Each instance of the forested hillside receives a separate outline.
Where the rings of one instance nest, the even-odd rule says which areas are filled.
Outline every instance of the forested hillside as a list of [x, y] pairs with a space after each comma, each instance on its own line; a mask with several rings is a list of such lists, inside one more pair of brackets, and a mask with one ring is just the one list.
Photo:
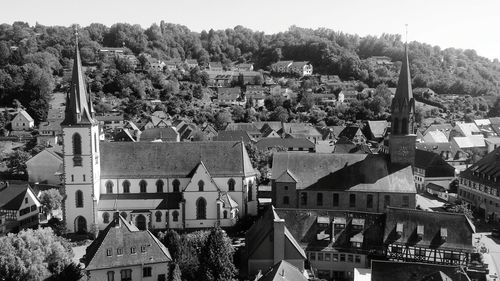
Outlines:
[[[385, 34], [379, 37], [362, 37], [327, 29], [306, 29], [293, 26], [286, 32], [269, 35], [240, 26], [223, 30], [211, 30], [198, 33], [190, 31], [187, 27], [163, 22], [144, 29], [137, 25], [118, 23], [110, 27], [97, 23], [79, 29], [79, 40], [83, 64], [99, 64], [99, 47], [127, 47], [133, 55], [147, 53], [158, 59], [189, 58], [197, 59], [202, 68], [210, 61], [219, 61], [226, 65], [233, 61], [255, 63], [255, 69], [266, 70], [270, 64], [279, 60], [306, 60], [312, 63], [315, 73], [338, 75], [345, 80], [360, 80], [372, 88], [383, 82], [390, 87], [395, 85], [404, 48], [400, 35]], [[43, 120], [48, 97], [58, 84], [57, 77], [63, 75], [62, 69], [70, 67], [74, 49], [74, 27], [30, 25], [20, 22], [0, 25], [0, 103], [8, 104], [17, 99], [30, 110], [37, 120]], [[408, 46], [414, 87], [429, 87], [439, 94], [478, 95], [498, 95], [500, 91], [500, 63], [478, 56], [474, 50], [444, 49], [417, 42], [410, 42]], [[387, 56], [395, 63], [384, 68], [374, 67], [372, 56]], [[107, 92], [106, 87], [96, 86], [96, 91]], [[117, 86], [108, 91], [116, 91]]]

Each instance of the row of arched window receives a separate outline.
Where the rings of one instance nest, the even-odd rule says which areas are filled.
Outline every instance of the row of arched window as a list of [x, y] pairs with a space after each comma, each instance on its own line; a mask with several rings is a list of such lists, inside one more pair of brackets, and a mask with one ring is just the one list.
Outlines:
[[[156, 181], [156, 192], [160, 193], [164, 191], [164, 181], [160, 179]], [[108, 180], [105, 184], [106, 189], [106, 193], [110, 194], [114, 192], [113, 187], [114, 189], [114, 184], [112, 181]], [[147, 183], [144, 179], [139, 182], [140, 193], [147, 193]], [[126, 180], [122, 182], [123, 193], [130, 193], [130, 181]], [[177, 178], [172, 183], [173, 188], [173, 192], [180, 192], [180, 182]], [[228, 191], [235, 191], [235, 180], [232, 178], [228, 180]], [[199, 191], [204, 191], [204, 181], [200, 180], [198, 183]]]

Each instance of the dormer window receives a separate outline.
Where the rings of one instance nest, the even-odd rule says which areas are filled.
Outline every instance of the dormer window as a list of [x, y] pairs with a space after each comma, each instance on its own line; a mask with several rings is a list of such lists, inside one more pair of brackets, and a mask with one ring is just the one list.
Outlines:
[[422, 225], [417, 225], [417, 234], [420, 239], [422, 239], [422, 238], [424, 234], [424, 226]]
[[398, 235], [402, 235], [403, 231], [403, 223], [397, 223], [396, 227], [396, 231]]
[[440, 231], [441, 240], [444, 241], [448, 240], [447, 239], [447, 228], [441, 228]]

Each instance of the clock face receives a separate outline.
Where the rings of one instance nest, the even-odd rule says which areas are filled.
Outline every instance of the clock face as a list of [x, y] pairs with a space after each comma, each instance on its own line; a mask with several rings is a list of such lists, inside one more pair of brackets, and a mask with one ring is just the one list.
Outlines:
[[407, 146], [402, 145], [399, 149], [399, 152], [402, 157], [407, 157], [409, 153], [409, 150]]

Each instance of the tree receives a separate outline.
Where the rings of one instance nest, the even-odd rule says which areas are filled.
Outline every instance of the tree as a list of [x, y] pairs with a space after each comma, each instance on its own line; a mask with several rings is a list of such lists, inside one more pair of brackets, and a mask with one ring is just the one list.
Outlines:
[[22, 175], [26, 174], [26, 167], [27, 169], [26, 162], [32, 157], [29, 153], [22, 150], [16, 150], [10, 154], [7, 160], [6, 165], [9, 170], [9, 172], [13, 174]]
[[40, 201], [46, 210], [46, 212], [50, 212], [50, 213], [54, 210], [59, 209], [62, 203], [63, 198], [59, 190], [58, 190], [54, 188], [46, 190], [45, 190], [41, 192], [40, 197]]
[[58, 278], [64, 274], [67, 270], [71, 271], [73, 254], [70, 243], [63, 238], [55, 235], [51, 228], [42, 228], [34, 230], [30, 229], [21, 231], [17, 234], [13, 234], [0, 238], [0, 268], [0, 274], [2, 280], [27, 281], [43, 280], [50, 277], [55, 279], [50, 280], [63, 280]]
[[229, 281], [233, 279], [237, 272], [237, 270], [233, 263], [233, 259], [234, 249], [229, 238], [223, 230], [219, 227], [216, 227], [211, 230], [206, 243], [202, 249], [200, 259], [200, 272], [199, 276], [204, 276], [203, 280], [210, 281]]

